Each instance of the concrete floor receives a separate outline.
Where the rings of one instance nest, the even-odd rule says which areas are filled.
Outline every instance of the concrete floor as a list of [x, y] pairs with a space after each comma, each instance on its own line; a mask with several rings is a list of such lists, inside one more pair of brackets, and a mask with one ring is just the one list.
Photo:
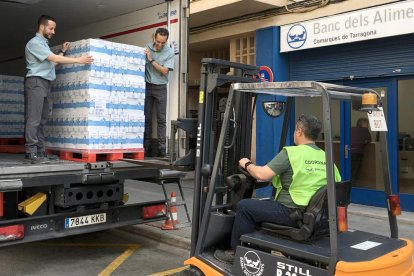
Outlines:
[[162, 272], [168, 275], [173, 273], [172, 269], [178, 269], [183, 267], [183, 262], [188, 256], [188, 251], [136, 235], [123, 230], [109, 230], [99, 232], [40, 242], [30, 243], [12, 247], [0, 248], [0, 254], [1, 264], [0, 275], [27, 275], [58, 276], [101, 275], [149, 275]]

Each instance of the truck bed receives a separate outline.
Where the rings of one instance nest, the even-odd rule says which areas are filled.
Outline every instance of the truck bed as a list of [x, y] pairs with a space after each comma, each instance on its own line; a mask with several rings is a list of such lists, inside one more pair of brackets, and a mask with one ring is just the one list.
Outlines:
[[90, 163], [86, 163], [61, 160], [52, 161], [46, 164], [29, 164], [24, 161], [24, 154], [14, 154], [0, 153], [0, 179], [26, 178], [31, 177], [40, 177], [73, 174], [82, 174], [87, 173], [91, 170], [100, 170], [104, 172], [114, 172], [144, 170], [148, 172], [152, 172], [156, 175], [158, 175], [156, 168], [145, 168], [141, 165], [133, 164], [123, 161], [113, 161]]

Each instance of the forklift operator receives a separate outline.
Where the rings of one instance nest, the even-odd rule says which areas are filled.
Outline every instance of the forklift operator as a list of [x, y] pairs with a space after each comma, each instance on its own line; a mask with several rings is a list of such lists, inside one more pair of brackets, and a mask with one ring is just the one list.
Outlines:
[[[214, 254], [215, 258], [221, 261], [229, 263], [233, 262], [236, 248], [240, 241], [240, 237], [244, 234], [254, 232], [256, 226], [263, 222], [269, 222], [281, 225], [297, 227], [294, 222], [290, 220], [289, 216], [292, 211], [296, 209], [305, 210], [310, 200], [319, 188], [327, 184], [325, 158], [325, 152], [316, 146], [315, 142], [321, 130], [322, 126], [321, 122], [315, 116], [309, 115], [301, 115], [296, 123], [294, 133], [294, 142], [296, 146], [289, 146], [285, 147], [269, 162], [264, 166], [259, 166], [255, 165], [247, 158], [243, 158], [239, 161], [239, 165], [243, 168], [254, 178], [260, 180], [265, 180], [272, 179], [272, 183], [276, 190], [275, 200], [267, 200], [245, 199], [241, 200], [238, 204], [234, 223], [233, 225], [230, 250], [225, 250], [217, 249]], [[340, 175], [338, 170], [335, 165], [335, 180], [340, 181]]]

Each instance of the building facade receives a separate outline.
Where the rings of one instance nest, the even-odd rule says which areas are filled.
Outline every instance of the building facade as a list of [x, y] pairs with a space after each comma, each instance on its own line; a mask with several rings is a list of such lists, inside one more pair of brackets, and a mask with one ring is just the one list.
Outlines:
[[[214, 52], [221, 53], [234, 61], [258, 65], [266, 65], [273, 70], [275, 81], [302, 80], [313, 80], [375, 89], [384, 99], [384, 110], [388, 126], [388, 148], [390, 159], [390, 170], [394, 193], [399, 193], [403, 210], [414, 211], [414, 125], [410, 120], [414, 99], [414, 1], [309, 1], [291, 2], [281, 1], [286, 5], [259, 11], [255, 10], [271, 2], [276, 5], [278, 1], [245, 1], [256, 7], [251, 7], [252, 12], [239, 16], [201, 26], [193, 26], [190, 30], [190, 71], [195, 72], [198, 59]], [[384, 207], [386, 204], [383, 193], [383, 169], [380, 162], [379, 134], [371, 132], [371, 141], [365, 148], [359, 172], [353, 179], [352, 202], [357, 203]], [[361, 117], [366, 117], [366, 113], [354, 110], [349, 103], [339, 102], [334, 107], [333, 121], [335, 160], [344, 179], [351, 179], [351, 145], [350, 130]], [[256, 115], [256, 159], [258, 164], [265, 164], [274, 156], [279, 147], [280, 133], [283, 118], [271, 119], [258, 108]], [[291, 117], [295, 118], [302, 114], [314, 114], [321, 117], [321, 112], [318, 108], [320, 99], [306, 100], [297, 99]], [[229, 1], [228, 6], [241, 5], [240, 1]], [[269, 100], [269, 96], [264, 96], [258, 100], [258, 107], [261, 101]], [[197, 80], [197, 75], [190, 74], [190, 79]], [[193, 13], [195, 17], [204, 13], [200, 11]], [[241, 8], [240, 14], [246, 12]], [[284, 101], [283, 97], [275, 99]], [[323, 147], [322, 140], [319, 144]]]

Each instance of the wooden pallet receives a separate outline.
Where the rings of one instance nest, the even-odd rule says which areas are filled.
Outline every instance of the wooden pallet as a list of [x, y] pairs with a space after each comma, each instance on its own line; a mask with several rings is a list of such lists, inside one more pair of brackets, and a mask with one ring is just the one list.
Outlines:
[[3, 153], [24, 153], [25, 151], [25, 139], [22, 137], [18, 138], [0, 138], [0, 152]]
[[12, 138], [0, 138], [0, 145], [23, 145], [23, 147], [25, 143], [25, 139], [22, 137], [16, 137]]
[[48, 154], [58, 155], [60, 160], [65, 160], [79, 162], [85, 162], [90, 163], [102, 161], [115, 161], [123, 158], [127, 158], [137, 160], [144, 160], [144, 150], [139, 150], [139, 151], [135, 149], [131, 150], [124, 149], [119, 151], [113, 150], [108, 151], [102, 150], [84, 150], [62, 149], [47, 149]]

